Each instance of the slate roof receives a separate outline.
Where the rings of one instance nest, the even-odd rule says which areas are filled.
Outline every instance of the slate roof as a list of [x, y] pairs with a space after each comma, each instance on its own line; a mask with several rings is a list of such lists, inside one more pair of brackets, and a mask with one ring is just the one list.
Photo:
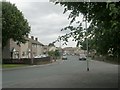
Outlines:
[[43, 44], [38, 41], [34, 40], [30, 38], [26, 38], [26, 40], [30, 41], [31, 43], [40, 45], [45, 46]]

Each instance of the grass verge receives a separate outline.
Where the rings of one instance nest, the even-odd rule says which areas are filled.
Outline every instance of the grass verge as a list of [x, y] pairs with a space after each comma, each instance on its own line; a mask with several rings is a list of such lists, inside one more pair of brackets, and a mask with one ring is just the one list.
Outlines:
[[[21, 67], [30, 66], [32, 65], [22, 64], [2, 64], [2, 68], [4, 69], [5, 68], [12, 68]], [[43, 62], [38, 62], [35, 64], [33, 65], [40, 65], [53, 63], [49, 61], [45, 61]]]
[[20, 64], [2, 64], [2, 68], [10, 68], [21, 67], [28, 66], [30, 65]]

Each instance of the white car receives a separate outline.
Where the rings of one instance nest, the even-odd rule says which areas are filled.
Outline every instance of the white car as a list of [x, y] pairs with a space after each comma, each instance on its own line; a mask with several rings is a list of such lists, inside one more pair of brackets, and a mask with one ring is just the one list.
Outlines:
[[39, 55], [37, 56], [33, 57], [35, 58], [41, 58], [41, 56]]
[[47, 55], [43, 54], [41, 55], [36, 56], [33, 58], [40, 58], [47, 57]]
[[62, 58], [62, 60], [67, 60], [67, 56], [65, 55], [63, 55]]
[[80, 53], [79, 60], [86, 60], [86, 55], [85, 54], [81, 54]]

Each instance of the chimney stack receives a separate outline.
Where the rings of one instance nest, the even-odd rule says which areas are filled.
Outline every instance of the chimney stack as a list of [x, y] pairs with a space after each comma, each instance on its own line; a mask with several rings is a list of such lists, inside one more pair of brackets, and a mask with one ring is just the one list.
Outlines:
[[38, 38], [35, 38], [36, 41], [38, 41]]
[[30, 36], [32, 37], [30, 38], [34, 40], [34, 36]]

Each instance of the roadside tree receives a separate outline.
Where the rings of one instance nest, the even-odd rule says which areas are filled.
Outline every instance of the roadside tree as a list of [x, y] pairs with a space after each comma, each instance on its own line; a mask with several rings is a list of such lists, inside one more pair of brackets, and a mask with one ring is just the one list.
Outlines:
[[[72, 40], [77, 41], [77, 46], [83, 45], [81, 46], [85, 48], [85, 43], [86, 37], [89, 38], [89, 49], [94, 49], [96, 50], [98, 54], [105, 55], [109, 55], [109, 50], [113, 56], [116, 57], [120, 57], [120, 27], [120, 17], [120, 2], [53, 2], [56, 4], [60, 4], [60, 5], [65, 7], [64, 12], [62, 13], [67, 13], [65, 12], [70, 11], [70, 13], [68, 17], [69, 20], [70, 18], [70, 24], [61, 30], [62, 31], [66, 30], [70, 30], [70, 33], [64, 35], [59, 38], [56, 41], [62, 40], [66, 42], [64, 43], [68, 42], [68, 38], [71, 37], [75, 38]], [[76, 23], [76, 18], [78, 20], [78, 16], [80, 18], [81, 15], [83, 15], [85, 21], [90, 24], [89, 27], [88, 26], [86, 30], [82, 25], [83, 21], [81, 22], [80, 20], [78, 21]], [[75, 23], [78, 25], [76, 26], [74, 26], [73, 23]], [[53, 0], [55, 1], [57, 0]]]
[[2, 4], [2, 45], [3, 49], [4, 47], [8, 41], [10, 38], [11, 40], [11, 38], [19, 44], [21, 43], [25, 43], [26, 39], [25, 41], [25, 36], [29, 34], [30, 30], [30, 27], [27, 20], [25, 19], [21, 11], [19, 10], [18, 9], [15, 5], [16, 4], [12, 4], [9, 2], [3, 1]]

